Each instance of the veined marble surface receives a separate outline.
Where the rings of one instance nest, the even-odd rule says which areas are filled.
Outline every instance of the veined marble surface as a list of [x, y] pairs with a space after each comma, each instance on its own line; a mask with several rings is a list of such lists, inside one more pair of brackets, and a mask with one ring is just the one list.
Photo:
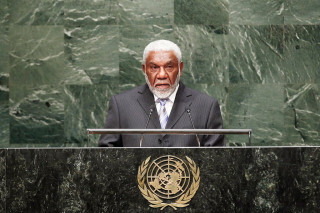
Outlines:
[[7, 195], [6, 180], [6, 154], [5, 150], [1, 149], [0, 150], [0, 211], [2, 212], [6, 212], [6, 199]]
[[9, 77], [10, 91], [9, 95], [10, 99], [10, 143], [45, 143], [52, 144], [61, 142], [64, 138], [63, 131], [63, 116], [64, 112], [63, 97], [63, 89], [62, 84], [66, 75], [64, 68], [63, 27], [35, 26], [15, 26], [10, 28], [9, 35], [10, 39], [9, 44], [10, 79]]
[[8, 9], [8, 4], [7, 0], [0, 0], [0, 24], [3, 25], [1, 24], [6, 24], [8, 21], [9, 14]]
[[[295, 0], [266, 1], [258, 0], [165, 0], [161, 1], [151, 0], [61, 0], [57, 1], [45, 0], [16, 1], [0, 0], [0, 147], [85, 146], [86, 142], [85, 128], [103, 128], [110, 96], [145, 83], [141, 62], [143, 49], [150, 42], [157, 39], [168, 39], [174, 41], [181, 47], [183, 60], [185, 64], [181, 80], [188, 86], [215, 97], [220, 103], [225, 128], [253, 128], [253, 145], [319, 145], [319, 120], [320, 112], [319, 95], [320, 73], [320, 6], [318, 0], [299, 1]], [[227, 136], [229, 145], [246, 145], [247, 137]], [[93, 137], [92, 143], [88, 146], [96, 146], [97, 137]]]
[[307, 25], [316, 24], [320, 24], [320, 2], [317, 0], [309, 0], [305, 1], [293, 0], [286, 0], [285, 3], [285, 16], [284, 23], [287, 24], [309, 24]]
[[89, 26], [70, 28], [69, 27], [64, 30], [65, 52], [65, 57], [67, 60], [67, 65], [71, 72], [68, 79], [64, 82], [67, 84], [99, 84], [108, 83], [112, 77], [119, 77], [119, 27], [111, 25], [89, 25]]
[[285, 25], [284, 30], [285, 30], [284, 35], [284, 71], [285, 69], [284, 82], [287, 83], [320, 83], [320, 32], [320, 25]]
[[174, 0], [164, 0], [160, 1], [156, 0], [134, 0], [136, 1], [128, 0], [118, 0], [119, 4], [119, 10], [120, 24], [126, 25], [139, 24], [155, 24], [159, 25], [162, 24], [173, 24], [174, 12]]
[[[65, 88], [65, 92], [66, 96], [65, 101], [65, 111], [64, 124], [66, 139], [66, 146], [87, 146], [87, 141], [86, 128], [100, 128], [104, 124], [108, 109], [108, 101], [111, 97], [111, 95], [117, 92], [118, 81], [111, 79], [112, 84], [88, 85], [67, 85]], [[90, 138], [91, 144], [88, 146], [96, 146], [96, 142], [99, 136], [100, 135], [91, 135]]]
[[230, 11], [229, 15], [230, 19], [230, 24], [251, 25], [258, 25], [279, 24], [283, 24], [284, 20], [284, 12], [285, 4], [286, 0], [233, 0], [229, 0], [230, 4]]
[[9, 78], [9, 71], [8, 50], [8, 28], [6, 27], [0, 27], [0, 82], [0, 119], [1, 117], [0, 126], [0, 147], [5, 147], [9, 146], [9, 82], [8, 84]]
[[313, 145], [319, 145], [320, 141], [320, 88], [319, 84], [289, 84], [285, 86], [285, 106], [284, 110], [285, 126], [285, 140], [291, 145], [302, 145], [306, 144]]
[[6, 185], [0, 184], [0, 210], [4, 210], [6, 204], [7, 212], [159, 212], [159, 209], [150, 208], [148, 202], [141, 194], [138, 188], [137, 177], [138, 167], [150, 155], [152, 160], [164, 155], [173, 155], [183, 159], [187, 156], [193, 159], [200, 171], [200, 186], [187, 208], [180, 208], [176, 211], [168, 207], [163, 211], [168, 212], [241, 212], [315, 212], [319, 211], [320, 187], [319, 178], [320, 152], [319, 148], [311, 147], [299, 147], [287, 148], [227, 148], [165, 149], [123, 149], [119, 148], [101, 149], [12, 149], [0, 150], [0, 182], [6, 180]]
[[[285, 145], [281, 142], [284, 141], [284, 130], [283, 126], [284, 122], [283, 110], [284, 106], [284, 92], [282, 87], [277, 84], [235, 84], [230, 87], [227, 105], [228, 121], [228, 128], [237, 129], [252, 129], [253, 132], [252, 137], [252, 145], [261, 145], [266, 146], [270, 145], [274, 146], [279, 145]], [[228, 136], [230, 144], [236, 144], [243, 143], [243, 137], [241, 137], [241, 141], [239, 141], [240, 136]]]
[[96, 0], [92, 1], [84, 0], [63, 0], [64, 4], [63, 9], [64, 7], [63, 23], [68, 26], [75, 26], [96, 25], [117, 24], [119, 20], [119, 9], [118, 0]]
[[228, 38], [230, 51], [229, 72], [230, 83], [263, 83], [261, 84], [270, 83], [282, 83], [284, 74], [282, 63], [284, 59], [283, 52], [283, 26], [279, 25], [253, 26], [245, 25], [230, 25], [230, 33]]
[[174, 24], [191, 25], [196, 24], [211, 25], [216, 25], [227, 24], [229, 21], [229, 0], [195, 0], [191, 1], [187, 0], [174, 0]]
[[28, 25], [59, 25], [63, 24], [63, 19], [64, 13], [63, 6], [65, 1], [61, 0], [54, 1], [50, 0], [31, 0], [33, 1], [26, 0], [22, 0], [18, 2], [8, 0], [7, 2], [9, 10], [8, 9], [9, 17], [9, 24]]

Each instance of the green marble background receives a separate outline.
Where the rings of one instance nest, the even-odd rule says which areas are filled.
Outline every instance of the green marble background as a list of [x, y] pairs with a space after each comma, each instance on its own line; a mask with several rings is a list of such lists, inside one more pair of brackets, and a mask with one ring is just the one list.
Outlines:
[[[85, 128], [103, 128], [109, 100], [112, 95], [144, 83], [141, 67], [142, 52], [146, 44], [156, 39], [169, 39], [177, 43], [181, 48], [185, 65], [182, 81], [188, 86], [209, 94], [219, 100], [223, 116], [225, 128], [253, 128], [252, 144], [261, 146], [320, 145], [320, 0], [301, 1], [295, 0], [166, 0], [95, 0], [28, 0], [16, 1], [0, 0], [0, 147], [30, 147], [87, 146]], [[248, 139], [243, 136], [228, 136], [228, 145], [244, 145]], [[88, 146], [96, 146], [95, 136]]]

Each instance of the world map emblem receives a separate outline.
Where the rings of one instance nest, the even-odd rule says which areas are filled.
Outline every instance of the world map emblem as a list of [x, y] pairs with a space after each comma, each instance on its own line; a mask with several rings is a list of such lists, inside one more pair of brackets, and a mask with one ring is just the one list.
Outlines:
[[143, 161], [138, 170], [137, 181], [138, 179], [138, 186], [144, 198], [148, 200], [150, 204], [150, 207], [163, 209], [166, 207], [171, 207], [176, 210], [181, 207], [186, 207], [194, 196], [199, 187], [200, 181], [200, 171], [193, 160], [186, 156], [184, 160], [172, 155], [164, 155], [150, 162], [151, 156], [150, 156], [144, 161]]

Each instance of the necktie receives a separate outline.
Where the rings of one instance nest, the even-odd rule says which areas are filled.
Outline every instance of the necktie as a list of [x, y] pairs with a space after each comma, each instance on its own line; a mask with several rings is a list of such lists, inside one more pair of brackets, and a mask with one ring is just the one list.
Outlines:
[[168, 116], [166, 110], [165, 105], [167, 101], [167, 99], [158, 99], [160, 103], [159, 117], [160, 123], [162, 129], [165, 129], [166, 125], [168, 121]]

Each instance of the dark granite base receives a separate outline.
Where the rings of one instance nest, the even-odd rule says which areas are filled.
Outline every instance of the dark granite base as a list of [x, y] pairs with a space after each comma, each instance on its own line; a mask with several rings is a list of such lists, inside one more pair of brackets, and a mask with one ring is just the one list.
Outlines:
[[5, 150], [0, 150], [0, 212], [5, 212], [6, 210], [6, 165]]
[[[320, 209], [320, 185], [319, 181], [320, 173], [320, 148], [302, 147], [304, 148], [235, 148], [189, 149], [52, 149], [18, 149], [0, 150], [0, 182], [7, 180], [6, 188], [1, 183], [0, 192], [0, 211], [3, 212], [5, 199], [5, 191], [9, 190], [6, 199], [7, 212], [159, 212], [159, 209], [150, 208], [138, 189], [137, 180], [138, 167], [149, 155], [154, 159], [159, 156], [171, 154], [180, 157], [188, 156], [193, 159], [200, 169], [200, 176], [201, 180], [199, 189], [188, 207], [179, 209], [175, 211], [168, 206], [163, 212], [316, 212]], [[5, 153], [7, 163], [4, 165]]]

